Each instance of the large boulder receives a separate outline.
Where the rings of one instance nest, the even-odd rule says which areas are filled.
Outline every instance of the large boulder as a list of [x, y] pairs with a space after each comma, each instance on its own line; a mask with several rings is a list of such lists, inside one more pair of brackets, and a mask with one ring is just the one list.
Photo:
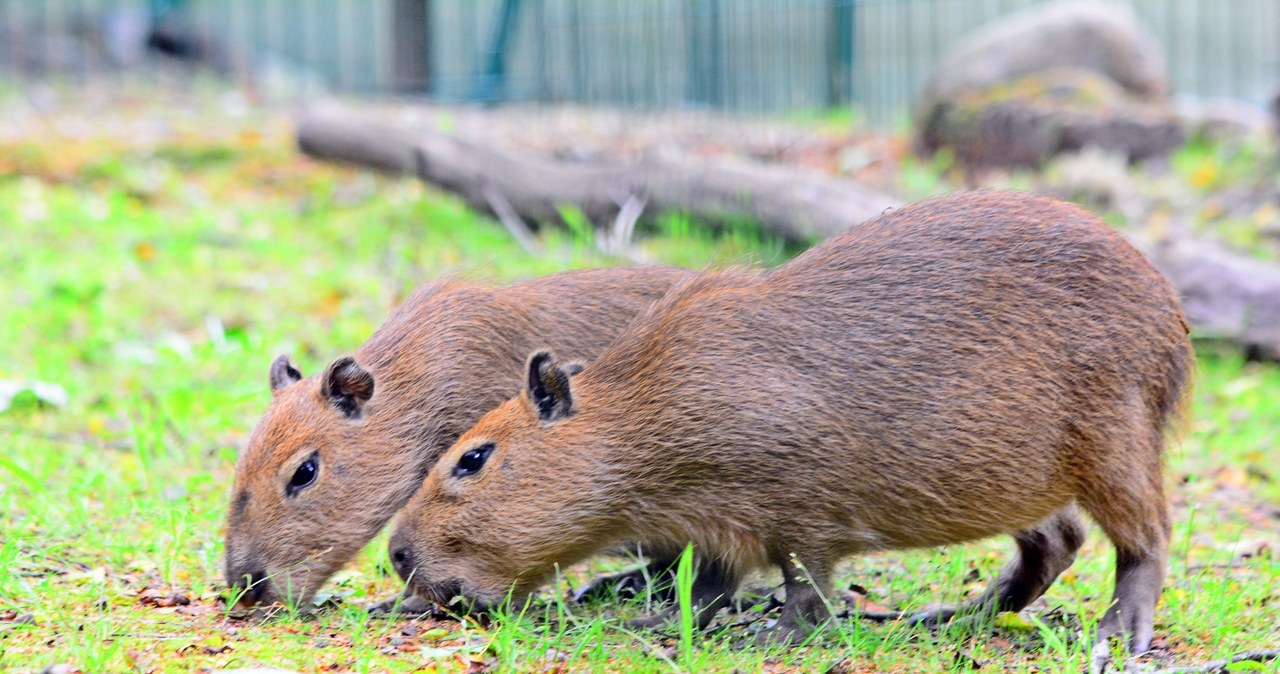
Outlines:
[[916, 108], [917, 147], [926, 154], [948, 145], [961, 161], [971, 165], [1037, 166], [1056, 154], [1095, 145], [1118, 152], [1136, 161], [1165, 153], [1181, 144], [1186, 136], [1166, 101], [1169, 89], [1160, 48], [1128, 8], [1089, 0], [1063, 2], [1021, 12], [980, 29], [944, 58], [928, 80]]
[[967, 38], [938, 65], [925, 85], [921, 104], [953, 97], [957, 92], [983, 89], [1039, 72], [1060, 68], [1076, 68], [1095, 72], [1111, 80], [1135, 97], [1150, 100], [1162, 100], [1167, 96], [1169, 88], [1163, 55], [1158, 44], [1129, 8], [1090, 0], [1070, 0], [1020, 12], [982, 28]]

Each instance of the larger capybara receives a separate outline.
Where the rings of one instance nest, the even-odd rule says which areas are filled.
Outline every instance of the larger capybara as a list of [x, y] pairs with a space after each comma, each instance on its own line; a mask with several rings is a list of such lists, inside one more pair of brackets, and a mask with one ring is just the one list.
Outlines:
[[304, 603], [334, 573], [370, 541], [419, 486], [434, 460], [484, 413], [515, 393], [529, 350], [550, 344], [571, 359], [593, 359], [641, 312], [690, 272], [672, 267], [634, 266], [560, 273], [496, 289], [459, 281], [441, 281], [424, 286], [407, 299], [354, 355], [335, 359], [320, 375], [306, 378], [283, 355], [269, 368], [273, 400], [238, 461], [227, 523], [226, 572], [228, 582], [242, 590], [240, 604], [268, 603], [287, 596]]
[[564, 369], [545, 351], [530, 357], [523, 392], [486, 415], [441, 457], [401, 517], [390, 548], [394, 564], [419, 595], [441, 602], [459, 595], [482, 607], [525, 598], [553, 572], [625, 540], [670, 551], [691, 542], [705, 562], [692, 589], [702, 626], [729, 600], [745, 572], [772, 564], [782, 570], [787, 598], [779, 620], [759, 639], [785, 643], [826, 620], [833, 563], [848, 555], [880, 550], [945, 545], [1009, 533], [1020, 550], [983, 596], [959, 609], [1019, 610], [1036, 598], [1070, 565], [1085, 535], [1077, 506], [1093, 516], [1118, 550], [1114, 602], [1099, 622], [1098, 637], [1124, 633], [1133, 652], [1148, 649], [1171, 531], [1162, 484], [1162, 452], [1168, 427], [1180, 414], [1194, 360], [1186, 324], [1173, 288], [1138, 251], [1098, 219], [1073, 205], [1016, 193], [982, 192], [944, 197], [902, 208], [840, 234], [771, 272], [730, 270], [687, 279], [654, 305], [579, 375]]

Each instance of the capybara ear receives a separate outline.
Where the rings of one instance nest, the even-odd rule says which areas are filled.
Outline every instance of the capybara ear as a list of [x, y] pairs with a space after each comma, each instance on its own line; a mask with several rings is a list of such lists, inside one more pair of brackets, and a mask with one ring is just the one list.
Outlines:
[[574, 413], [572, 396], [569, 376], [564, 370], [557, 366], [551, 353], [543, 351], [532, 354], [528, 362], [527, 377], [527, 390], [528, 398], [541, 421], [550, 422], [569, 417]]
[[363, 405], [372, 397], [374, 390], [374, 379], [371, 373], [357, 363], [352, 356], [344, 356], [333, 361], [326, 369], [321, 379], [320, 395], [325, 398], [336, 408], [349, 418], [359, 418]]
[[301, 380], [302, 376], [299, 370], [294, 366], [286, 355], [280, 355], [273, 362], [270, 368], [269, 378], [271, 390], [274, 396], [288, 386]]
[[578, 362], [572, 362], [567, 364], [562, 368], [566, 373], [567, 375], [572, 376], [579, 374], [585, 369], [585, 364]]

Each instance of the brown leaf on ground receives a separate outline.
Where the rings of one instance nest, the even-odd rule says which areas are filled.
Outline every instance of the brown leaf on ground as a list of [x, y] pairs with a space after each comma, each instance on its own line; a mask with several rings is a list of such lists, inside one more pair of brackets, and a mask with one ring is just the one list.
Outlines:
[[12, 610], [0, 612], [0, 622], [30, 625], [36, 625], [35, 616], [31, 613], [22, 613]]
[[191, 599], [186, 593], [177, 591], [166, 586], [152, 586], [144, 589], [137, 594], [138, 599], [141, 604], [158, 608], [168, 608], [182, 606], [187, 606], [191, 603]]
[[885, 606], [869, 600], [866, 596], [861, 593], [851, 590], [845, 592], [844, 597], [845, 602], [854, 613], [882, 613], [889, 612], [893, 610]]

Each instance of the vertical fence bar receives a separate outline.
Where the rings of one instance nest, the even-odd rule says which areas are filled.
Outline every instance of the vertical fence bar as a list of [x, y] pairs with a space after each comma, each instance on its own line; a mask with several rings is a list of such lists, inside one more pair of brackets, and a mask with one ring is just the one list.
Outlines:
[[430, 14], [427, 0], [394, 0], [391, 9], [391, 47], [392, 69], [391, 86], [398, 91], [427, 91], [428, 72], [430, 68], [429, 47]]
[[702, 68], [700, 63], [702, 50], [701, 45], [699, 13], [697, 9], [697, 0], [685, 0], [686, 16], [687, 69], [686, 84], [686, 102], [693, 103], [702, 101], [704, 97], [700, 87], [702, 83]]
[[581, 8], [581, 0], [569, 0], [569, 31], [571, 46], [569, 50], [570, 60], [570, 66], [573, 82], [573, 96], [575, 100], [581, 102], [586, 98], [585, 61], [585, 52], [583, 42]]
[[535, 4], [532, 13], [534, 17], [534, 28], [536, 51], [536, 90], [532, 96], [538, 100], [545, 101], [549, 99], [551, 90], [550, 79], [550, 67], [548, 45], [547, 0], [534, 0]]
[[474, 94], [478, 101], [488, 103], [496, 102], [506, 96], [507, 58], [522, 0], [503, 0], [486, 57], [486, 64], [480, 79], [480, 85]]

